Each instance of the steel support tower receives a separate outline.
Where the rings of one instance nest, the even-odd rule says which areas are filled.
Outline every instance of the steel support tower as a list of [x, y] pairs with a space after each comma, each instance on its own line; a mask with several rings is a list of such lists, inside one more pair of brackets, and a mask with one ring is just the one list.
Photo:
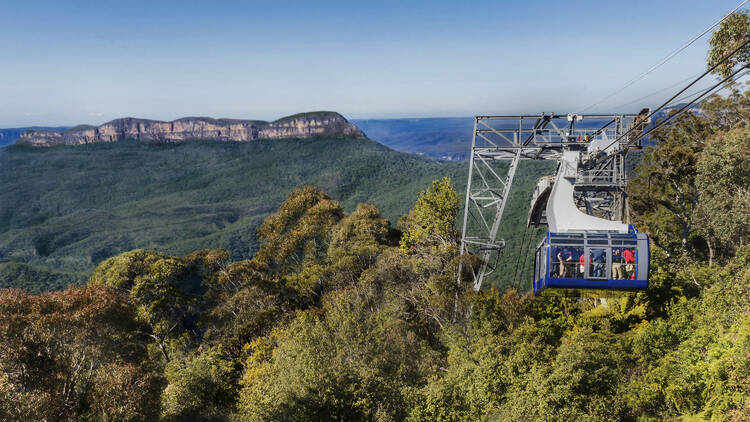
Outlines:
[[[479, 291], [485, 278], [495, 270], [506, 241], [498, 235], [515, 176], [522, 160], [559, 160], [563, 151], [576, 150], [581, 151], [582, 161], [575, 184], [575, 197], [578, 207], [588, 214], [608, 219], [627, 221], [625, 156], [632, 133], [640, 133], [646, 125], [643, 119], [647, 109], [638, 114], [607, 115], [603, 114], [582, 115], [553, 113], [536, 115], [500, 116], [475, 116], [460, 247], [460, 254], [474, 254], [482, 260], [478, 268], [472, 268], [474, 289]], [[545, 223], [544, 208], [533, 204], [527, 224], [535, 226]], [[539, 182], [535, 196], [544, 195], [544, 177]]]

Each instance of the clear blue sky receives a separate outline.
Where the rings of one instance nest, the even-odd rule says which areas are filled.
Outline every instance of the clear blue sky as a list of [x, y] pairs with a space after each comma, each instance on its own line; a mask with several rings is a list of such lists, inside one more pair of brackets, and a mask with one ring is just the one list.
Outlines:
[[[0, 4], [0, 126], [99, 124], [117, 117], [132, 116], [167, 120], [188, 115], [272, 119], [302, 111], [323, 109], [339, 111], [349, 118], [419, 117], [576, 110], [608, 94], [671, 52], [738, 4], [740, 0], [560, 1], [283, 1], [65, 1], [3, 0]], [[594, 111], [637, 111], [641, 102], [621, 110], [617, 106], [703, 71], [708, 36], [648, 78]], [[649, 106], [666, 97], [666, 93], [642, 101]]]

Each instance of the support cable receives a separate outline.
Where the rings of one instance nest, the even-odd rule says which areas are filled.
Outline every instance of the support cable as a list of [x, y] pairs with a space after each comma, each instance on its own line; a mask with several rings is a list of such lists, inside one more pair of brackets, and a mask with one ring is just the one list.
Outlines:
[[705, 30], [682, 46], [675, 50], [663, 59], [643, 73], [635, 78], [629, 81], [623, 86], [600, 100], [585, 107], [580, 111], [582, 112], [599, 105], [603, 102], [620, 93], [642, 79], [694, 43], [722, 22], [728, 17], [750, 0], [743, 0], [740, 4], [731, 11], [726, 14], [719, 20], [707, 28]]
[[[692, 93], [684, 96], [673, 101], [674, 103], [678, 104], [690, 98], [714, 89], [713, 85], [712, 87], [708, 87]], [[735, 82], [750, 73], [750, 69], [746, 69], [734, 78]], [[723, 89], [727, 87], [722, 87]]]
[[686, 104], [677, 111], [663, 120], [653, 127], [646, 132], [642, 134], [637, 138], [627, 144], [633, 143], [642, 138], [661, 127], [682, 113], [697, 101], [701, 99], [711, 93], [715, 88], [719, 87], [733, 78], [742, 71], [750, 67], [750, 64], [747, 64], [739, 69], [729, 76], [713, 86], [707, 91], [702, 94], [697, 98]]
[[[687, 90], [698, 82], [703, 78], [729, 59], [743, 48], [750, 44], [750, 39], [746, 39], [743, 43], [726, 55], [718, 62], [705, 71], [690, 83], [645, 117], [646, 122], [649, 119], [659, 111], [668, 105], [676, 98], [683, 94]], [[605, 151], [635, 130], [636, 125], [633, 125], [630, 129], [616, 139], [601, 150]], [[718, 84], [713, 86], [712, 89], [725, 82], [738, 73], [736, 72], [724, 79]], [[629, 142], [625, 145], [626, 147], [644, 136], [641, 136]], [[741, 71], [744, 67], [740, 69]]]
[[639, 98], [617, 106], [612, 108], [615, 110], [622, 109], [629, 106], [634, 104], [641, 103], [642, 101], [660, 93], [667, 91], [693, 79], [700, 75], [700, 72], [694, 75], [679, 81], [667, 87], [660, 89], [649, 94]]

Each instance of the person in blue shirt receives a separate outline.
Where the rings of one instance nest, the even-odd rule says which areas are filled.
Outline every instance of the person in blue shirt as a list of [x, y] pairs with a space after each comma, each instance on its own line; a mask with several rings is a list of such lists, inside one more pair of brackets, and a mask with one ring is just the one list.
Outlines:
[[604, 276], [604, 264], [606, 261], [605, 251], [602, 249], [596, 249], [592, 251], [592, 261], [594, 264], [593, 272], [593, 276], [600, 278]]
[[559, 271], [558, 275], [561, 279], [567, 276], [567, 267], [569, 262], [572, 261], [572, 256], [569, 250], [566, 248], [564, 249], [559, 249], [556, 257], [559, 263]]

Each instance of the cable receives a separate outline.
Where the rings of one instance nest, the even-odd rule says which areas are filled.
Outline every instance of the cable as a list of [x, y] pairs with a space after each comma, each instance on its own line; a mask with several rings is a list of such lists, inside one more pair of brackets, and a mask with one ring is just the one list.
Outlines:
[[[678, 104], [690, 98], [699, 94], [701, 94], [712, 89], [714, 87], [708, 87], [703, 89], [702, 89], [693, 93], [686, 95], [673, 101], [673, 103], [677, 103]], [[736, 81], [743, 77], [749, 73], [750, 73], [750, 69], [746, 69], [745, 71], [738, 75], [734, 79], [734, 81]]]
[[742, 67], [729, 76], [713, 86], [706, 92], [702, 94], [697, 98], [686, 104], [677, 111], [666, 118], [650, 129], [646, 132], [642, 134], [637, 138], [629, 142], [626, 146], [633, 143], [649, 134], [654, 131], [663, 126], [671, 120], [678, 116], [693, 104], [697, 101], [704, 97], [716, 88], [722, 85], [727, 82], [732, 78], [733, 78], [742, 71], [750, 67], [750, 64], [749, 64]]
[[722, 22], [728, 17], [742, 6], [750, 0], [743, 0], [740, 4], [731, 11], [725, 15], [718, 21], [711, 25], [698, 35], [693, 38], [687, 43], [671, 53], [666, 57], [643, 73], [635, 78], [629, 81], [622, 87], [598, 101], [587, 106], [580, 110], [581, 113], [589, 109], [598, 105], [623, 91], [637, 82], [658, 68], [702, 37], [711, 30]]
[[[694, 85], [704, 77], [710, 73], [747, 45], [750, 44], [750, 39], [746, 39], [743, 43], [726, 55], [718, 62], [705, 71], [698, 77], [670, 98], [668, 100], [645, 117], [644, 120], [648, 121], [653, 115], [672, 102], [676, 98], [682, 94], [688, 89]], [[631, 128], [617, 138], [611, 143], [601, 150], [605, 151], [625, 137], [635, 129], [636, 125], [633, 125]], [[720, 84], [728, 80], [729, 77], [723, 80]], [[737, 72], [729, 76], [733, 77]], [[630, 145], [631, 141], [626, 146]], [[744, 67], [740, 69], [741, 71]]]
[[658, 94], [673, 88], [682, 84], [700, 75], [700, 73], [696, 74], [684, 79], [669, 86], [658, 90], [651, 93], [635, 100], [613, 107], [613, 111], [614, 110], [622, 109], [633, 104], [642, 102], [644, 100]]

